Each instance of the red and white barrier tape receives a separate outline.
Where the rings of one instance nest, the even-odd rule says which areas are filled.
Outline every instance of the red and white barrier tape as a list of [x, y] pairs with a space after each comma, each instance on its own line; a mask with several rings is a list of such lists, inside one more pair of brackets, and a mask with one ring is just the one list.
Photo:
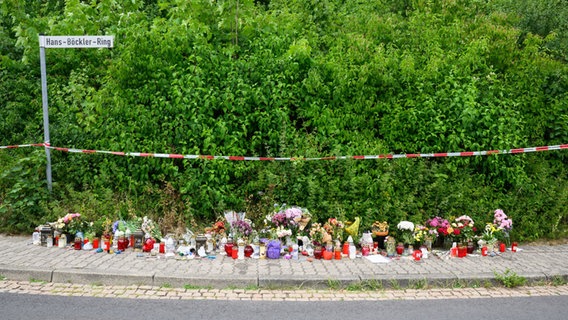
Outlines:
[[121, 156], [144, 157], [166, 158], [189, 159], [221, 160], [242, 161], [289, 161], [302, 160], [306, 161], [323, 160], [341, 160], [352, 159], [357, 160], [380, 159], [417, 158], [450, 157], [459, 157], [480, 156], [496, 154], [513, 154], [548, 151], [568, 149], [568, 144], [549, 146], [522, 148], [502, 150], [457, 152], [435, 153], [403, 154], [366, 155], [352, 156], [337, 156], [309, 158], [297, 157], [258, 157], [236, 156], [189, 155], [157, 153], [121, 152], [98, 150], [92, 150], [69, 148], [54, 147], [44, 143], [38, 144], [19, 145], [9, 146], [0, 146], [0, 149], [8, 149], [26, 147], [45, 147], [62, 152], [91, 154], [96, 153], [109, 154]]
[[28, 147], [42, 147], [46, 145], [44, 143], [40, 143], [38, 144], [30, 144], [16, 145], [0, 146], [0, 149], [12, 149]]

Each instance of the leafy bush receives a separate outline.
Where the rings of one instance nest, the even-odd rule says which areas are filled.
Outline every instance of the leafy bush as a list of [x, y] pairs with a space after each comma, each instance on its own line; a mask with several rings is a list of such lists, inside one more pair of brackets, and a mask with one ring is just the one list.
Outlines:
[[[240, 1], [238, 11], [234, 2], [186, 1], [116, 1], [112, 2], [50, 1], [21, 2], [4, 0], [0, 12], [0, 90], [0, 145], [42, 141], [37, 34], [113, 34], [116, 46], [111, 50], [47, 50], [51, 141], [53, 146], [132, 152], [279, 157], [295, 157], [295, 161], [253, 162], [175, 159], [53, 152], [54, 193], [45, 195], [43, 153], [38, 150], [0, 151], [0, 223], [2, 230], [25, 231], [43, 221], [74, 210], [91, 217], [137, 215], [172, 221], [177, 214], [189, 225], [207, 225], [224, 211], [251, 209], [250, 195], [270, 194], [269, 201], [306, 206], [318, 220], [336, 216], [348, 221], [361, 216], [363, 229], [379, 218], [394, 224], [401, 220], [422, 221], [429, 217], [468, 214], [478, 221], [490, 221], [493, 209], [502, 208], [516, 221], [512, 236], [520, 240], [567, 235], [566, 201], [568, 156], [564, 151], [526, 154], [417, 159], [306, 161], [302, 158], [329, 156], [492, 150], [567, 143], [568, 135], [568, 76], [560, 22], [558, 28], [533, 18], [540, 9], [547, 16], [559, 9], [554, 1], [402, 1]], [[264, 213], [269, 206], [265, 203], [253, 209]]]

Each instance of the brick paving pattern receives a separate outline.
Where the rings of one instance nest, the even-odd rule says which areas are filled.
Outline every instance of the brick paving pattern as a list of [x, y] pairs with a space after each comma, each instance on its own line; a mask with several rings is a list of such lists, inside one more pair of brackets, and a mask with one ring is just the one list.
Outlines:
[[323, 290], [306, 290], [226, 289], [189, 289], [131, 285], [127, 286], [101, 286], [81, 284], [70, 284], [47, 282], [34, 282], [4, 280], [0, 282], [0, 292], [23, 294], [116, 298], [145, 299], [196, 300], [238, 300], [261, 301], [322, 301], [387, 300], [430, 300], [476, 298], [528, 297], [543, 296], [553, 296], [557, 295], [568, 296], [568, 285], [552, 286], [529, 286], [514, 288], [493, 287], [487, 288], [456, 288], [406, 289], [399, 290], [389, 289], [381, 289], [369, 291]]
[[[4, 279], [1, 285], [2, 291], [27, 291], [25, 283], [30, 282], [29, 287], [41, 286], [41, 292], [69, 290], [77, 286], [94, 294], [104, 295], [129, 296], [135, 294], [146, 297], [163, 294], [163, 298], [214, 298], [257, 300], [275, 299], [279, 300], [352, 299], [395, 299], [408, 296], [409, 288], [427, 288], [427, 294], [422, 290], [411, 296], [417, 299], [439, 296], [451, 298], [461, 292], [469, 296], [493, 296], [501, 292], [499, 288], [483, 288], [495, 283], [495, 274], [502, 274], [508, 270], [526, 278], [529, 283], [565, 283], [568, 278], [568, 245], [540, 246], [519, 246], [523, 250], [516, 253], [508, 252], [496, 257], [484, 257], [473, 255], [463, 258], [432, 257], [416, 262], [408, 258], [396, 259], [388, 263], [374, 264], [364, 258], [325, 261], [319, 260], [308, 261], [304, 256], [299, 260], [236, 260], [219, 255], [212, 259], [163, 259], [129, 251], [119, 254], [112, 254], [44, 247], [32, 245], [30, 237], [0, 235], [0, 274]], [[567, 294], [564, 286], [547, 288], [527, 287], [520, 291], [538, 294], [539, 290], [551, 290], [557, 294]], [[381, 290], [360, 291], [353, 293], [337, 289], [351, 288], [355, 290], [363, 286]], [[469, 287], [458, 291], [442, 289], [431, 289], [435, 287]], [[512, 295], [514, 291], [503, 290], [503, 296]], [[244, 288], [257, 289], [238, 291], [230, 288]], [[203, 292], [186, 288], [207, 288]], [[295, 289], [292, 291], [275, 291], [270, 289]], [[317, 290], [307, 293], [301, 290]], [[334, 290], [316, 291], [330, 288]]]

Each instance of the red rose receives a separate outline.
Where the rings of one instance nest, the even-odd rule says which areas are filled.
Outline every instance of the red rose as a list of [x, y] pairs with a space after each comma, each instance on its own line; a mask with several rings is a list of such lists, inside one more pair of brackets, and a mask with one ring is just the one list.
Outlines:
[[453, 235], [460, 235], [461, 234], [461, 230], [459, 228], [455, 228], [457, 229], [454, 229], [453, 233], [455, 234]]

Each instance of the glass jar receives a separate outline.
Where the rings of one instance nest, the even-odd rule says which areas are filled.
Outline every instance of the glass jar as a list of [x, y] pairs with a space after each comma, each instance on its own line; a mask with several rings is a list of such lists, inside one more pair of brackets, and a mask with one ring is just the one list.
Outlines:
[[473, 254], [475, 250], [474, 242], [472, 241], [468, 241], [467, 246], [467, 254]]
[[123, 235], [119, 237], [117, 243], [117, 249], [120, 251], [125, 251], [127, 247], [128, 242], [125, 236]]
[[426, 236], [424, 240], [424, 245], [429, 253], [432, 249], [433, 240], [432, 236]]
[[404, 248], [405, 250], [403, 243], [401, 243], [401, 242], [397, 244], [396, 248], [396, 252], [398, 255], [402, 255], [404, 252]]
[[395, 255], [396, 249], [396, 242], [394, 237], [391, 236], [387, 239], [386, 244], [387, 257], [392, 257]]
[[323, 247], [321, 246], [316, 246], [314, 249], [314, 258], [317, 259], [321, 259], [323, 255]]
[[82, 246], [82, 238], [81, 238], [77, 236], [76, 238], [75, 236], [74, 243], [74, 249], [77, 250], [81, 250]]
[[467, 246], [465, 244], [461, 243], [459, 243], [457, 249], [458, 247], [458, 257], [461, 258], [466, 257], [467, 255]]

